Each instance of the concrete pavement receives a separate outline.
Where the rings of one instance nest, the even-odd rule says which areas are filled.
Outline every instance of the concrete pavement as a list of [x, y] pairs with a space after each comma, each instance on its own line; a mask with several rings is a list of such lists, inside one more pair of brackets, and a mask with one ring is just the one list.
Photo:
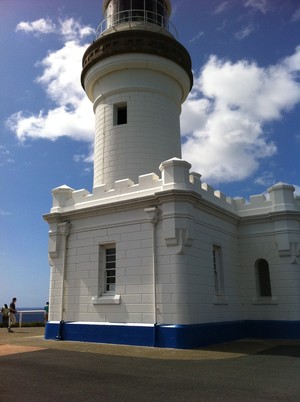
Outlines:
[[8, 334], [6, 330], [0, 328], [0, 401], [41, 402], [58, 401], [62, 402], [119, 401], [284, 401], [300, 401], [300, 341], [245, 340], [216, 345], [204, 349], [186, 350], [162, 349], [130, 346], [58, 341], [44, 341], [43, 336], [44, 328], [16, 328], [14, 334]]

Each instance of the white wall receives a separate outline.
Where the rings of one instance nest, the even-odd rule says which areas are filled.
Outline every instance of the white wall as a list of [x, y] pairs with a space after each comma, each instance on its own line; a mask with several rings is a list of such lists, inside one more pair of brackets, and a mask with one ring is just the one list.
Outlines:
[[[53, 209], [45, 218], [50, 224], [49, 256], [51, 265], [50, 320], [100, 321], [134, 323], [153, 323], [155, 319], [153, 284], [153, 227], [147, 208], [157, 207], [160, 213], [155, 228], [155, 246], [157, 311], [157, 322], [167, 324], [186, 324], [251, 319], [300, 320], [299, 258], [300, 229], [296, 198], [292, 197], [293, 187], [280, 184], [270, 190], [272, 196], [270, 201], [258, 195], [248, 204], [228, 200], [189, 176], [189, 163], [176, 159], [161, 163], [162, 178], [150, 175], [139, 178], [139, 184], [135, 185], [129, 181], [115, 182], [115, 189], [109, 191], [96, 187], [93, 195], [84, 190], [76, 191], [65, 186], [53, 190]], [[117, 259], [116, 298], [107, 298], [99, 293], [99, 244], [116, 243]], [[258, 298], [255, 270], [255, 261], [261, 258], [266, 259], [269, 264], [272, 292], [272, 298]], [[213, 244], [222, 248], [224, 279], [224, 295], [215, 297], [212, 252]], [[62, 274], [65, 260], [64, 312], [61, 316]], [[64, 260], [65, 224], [70, 221], [70, 233], [67, 239], [67, 252]]]

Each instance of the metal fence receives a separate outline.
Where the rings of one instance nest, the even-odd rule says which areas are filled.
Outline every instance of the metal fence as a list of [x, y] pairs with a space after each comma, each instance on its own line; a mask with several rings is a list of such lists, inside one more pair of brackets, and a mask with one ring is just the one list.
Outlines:
[[127, 22], [130, 28], [130, 23], [133, 22], [151, 23], [159, 26], [166, 29], [168, 31], [176, 38], [178, 37], [177, 31], [174, 25], [167, 19], [163, 15], [145, 10], [137, 9], [138, 10], [130, 9], [117, 12], [104, 19], [99, 25], [96, 31], [95, 38], [97, 39], [107, 28], [115, 27], [120, 24]]
[[[17, 312], [16, 317], [19, 327], [22, 327], [23, 320], [23, 316], [27, 314], [35, 315], [40, 314], [40, 318], [43, 318], [41, 319], [40, 319], [36, 322], [43, 322], [44, 320], [44, 310], [22, 310]], [[2, 315], [0, 311], [1, 317]]]

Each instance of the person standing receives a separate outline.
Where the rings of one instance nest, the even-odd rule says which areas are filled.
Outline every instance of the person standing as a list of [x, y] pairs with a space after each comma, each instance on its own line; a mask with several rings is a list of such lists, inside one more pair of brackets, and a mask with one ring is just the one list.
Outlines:
[[49, 302], [46, 302], [44, 309], [44, 323], [46, 324], [48, 320], [49, 306]]
[[7, 305], [8, 304], [4, 304], [4, 305], [1, 310], [2, 315], [2, 319], [3, 327], [8, 329], [9, 332], [9, 314], [10, 310]]
[[15, 296], [10, 304], [9, 310], [10, 309], [9, 317], [9, 321], [8, 332], [14, 332], [11, 328], [12, 325], [16, 324], [16, 319], [15, 315], [17, 312], [16, 308], [16, 304], [17, 298], [16, 300]]

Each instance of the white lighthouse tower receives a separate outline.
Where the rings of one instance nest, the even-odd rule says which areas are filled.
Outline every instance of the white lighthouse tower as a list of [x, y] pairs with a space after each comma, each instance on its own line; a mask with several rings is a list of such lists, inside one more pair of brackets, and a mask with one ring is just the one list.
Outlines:
[[94, 184], [92, 193], [84, 189], [76, 190], [65, 185], [52, 190], [53, 201], [51, 211], [43, 217], [49, 223], [50, 301], [49, 318], [45, 332], [46, 339], [55, 339], [180, 348], [190, 348], [245, 337], [294, 337], [300, 333], [300, 269], [300, 197], [294, 196], [295, 187], [281, 182], [268, 190], [269, 198], [263, 194], [250, 197], [250, 201], [230, 198], [200, 180], [200, 174], [190, 172], [191, 164], [181, 159], [179, 118], [182, 105], [192, 86], [191, 62], [189, 54], [170, 32], [171, 4], [169, 0], [103, 0], [104, 20], [99, 29], [99, 35], [83, 55], [82, 85], [94, 108], [96, 125], [95, 131]]
[[86, 51], [83, 58], [82, 85], [93, 105], [96, 118], [94, 165], [94, 187], [103, 184], [111, 187], [116, 180], [128, 178], [136, 182], [139, 176], [151, 172], [159, 173], [160, 163], [173, 157], [181, 158], [180, 126], [179, 119], [182, 104], [190, 91], [192, 84], [191, 62], [188, 52], [169, 32], [169, 17], [171, 13], [170, 0], [105, 0], [103, 6], [105, 21], [101, 28], [105, 27], [98, 38]]

